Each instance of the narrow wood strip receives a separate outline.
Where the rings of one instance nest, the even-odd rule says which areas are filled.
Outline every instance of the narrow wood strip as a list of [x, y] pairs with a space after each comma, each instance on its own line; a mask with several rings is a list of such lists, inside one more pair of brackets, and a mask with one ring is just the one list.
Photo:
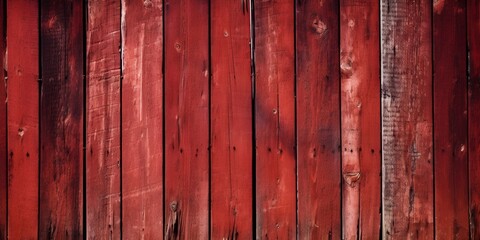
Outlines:
[[6, 10], [5, 12], [6, 1], [0, 0], [0, 239], [7, 239], [7, 188], [8, 184], [7, 169], [7, 121], [7, 94], [5, 74], [7, 70], [6, 67], [6, 27]]

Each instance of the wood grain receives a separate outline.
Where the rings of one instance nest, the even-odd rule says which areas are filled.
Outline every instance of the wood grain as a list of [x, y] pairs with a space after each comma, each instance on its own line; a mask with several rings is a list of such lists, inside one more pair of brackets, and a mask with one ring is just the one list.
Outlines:
[[256, 173], [256, 238], [261, 239], [278, 238], [291, 239], [296, 238], [296, 218], [295, 133], [295, 104], [294, 91], [295, 87], [294, 75], [295, 71], [294, 60], [294, 1], [282, 0], [276, 1], [254, 1], [254, 28], [255, 40], [254, 44], [255, 76], [255, 83]]
[[163, 49], [162, 23], [162, 1], [158, 0], [145, 2], [139, 1], [122, 0], [122, 39], [123, 51], [122, 72], [123, 76], [122, 87], [122, 206], [122, 236], [126, 239], [163, 239], [163, 234], [163, 134], [163, 95], [162, 53]]
[[341, 0], [340, 5], [340, 59], [341, 81], [341, 117], [342, 135], [343, 211], [343, 239], [380, 239], [381, 217], [380, 209], [381, 205], [381, 169], [380, 149], [381, 145], [380, 130], [380, 80], [379, 55], [380, 51], [379, 38], [379, 1], [355, 1]]
[[86, 235], [87, 239], [119, 239], [121, 235], [120, 176], [121, 172], [120, 131], [120, 72], [121, 62], [120, 51], [121, 47], [120, 38], [120, 1], [114, 0], [97, 0], [88, 2], [87, 37], [87, 118], [86, 181], [86, 212], [87, 230]]
[[480, 0], [467, 0], [467, 30], [468, 52], [468, 72], [469, 76], [468, 81], [468, 146], [469, 169], [470, 199], [469, 209], [470, 217], [470, 239], [480, 239], [480, 174], [479, 176], [480, 168], [480, 125], [479, 121], [480, 117], [480, 43]]
[[434, 234], [433, 213], [433, 197], [432, 106], [432, 55], [431, 2], [424, 0], [418, 1], [413, 4], [409, 1], [403, 0], [381, 0], [381, 44], [382, 98], [382, 143], [383, 165], [383, 237], [387, 239], [432, 239]]
[[8, 184], [7, 169], [7, 161], [8, 157], [7, 152], [7, 105], [6, 72], [7, 72], [6, 65], [6, 16], [6, 1], [0, 0], [0, 239], [7, 239], [7, 188]]
[[207, 239], [209, 234], [209, 75], [209, 9], [209, 0], [166, 0], [165, 5], [165, 32], [165, 156], [165, 238], [170, 239]]
[[437, 239], [468, 239], [469, 232], [468, 191], [468, 173], [467, 140], [468, 136], [467, 125], [467, 86], [466, 63], [467, 59], [466, 52], [466, 1], [462, 0], [454, 1], [436, 1], [433, 5], [433, 40], [434, 98], [434, 156], [435, 162], [434, 166], [435, 184], [435, 235]]
[[55, 1], [41, 1], [41, 37], [41, 64], [42, 82], [40, 106], [40, 141], [41, 145], [40, 154], [40, 173], [39, 238], [48, 239], [83, 238], [83, 232], [83, 107], [83, 5], [81, 1]]
[[211, 92], [211, 199], [211, 238], [216, 239], [251, 239], [253, 235], [252, 223], [253, 219], [252, 208], [252, 184], [253, 180], [252, 167], [252, 89], [250, 64], [250, 7], [247, 0], [240, 4], [236, 1], [212, 0], [211, 5], [211, 61], [212, 69]]
[[298, 188], [298, 236], [302, 239], [341, 239], [341, 195], [340, 110], [339, 41], [339, 1], [330, 0], [321, 2], [317, 1], [296, 1], [296, 57], [297, 78], [296, 82], [297, 100], [297, 130], [298, 162], [297, 166]]
[[7, 67], [8, 75], [7, 88], [8, 104], [7, 108], [8, 140], [8, 239], [36, 239], [38, 235], [38, 216], [39, 142], [39, 128], [38, 124], [39, 104], [39, 89], [38, 42], [39, 38], [38, 33], [38, 2], [31, 0], [8, 1], [7, 8], [7, 29], [8, 63]]

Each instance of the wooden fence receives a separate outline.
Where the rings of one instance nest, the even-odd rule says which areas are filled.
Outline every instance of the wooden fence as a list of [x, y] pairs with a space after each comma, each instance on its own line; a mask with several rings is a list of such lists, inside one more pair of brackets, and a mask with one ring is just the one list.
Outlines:
[[0, 78], [6, 80], [0, 86], [0, 239], [282, 239], [480, 239], [480, 0], [221, 0], [0, 0]]

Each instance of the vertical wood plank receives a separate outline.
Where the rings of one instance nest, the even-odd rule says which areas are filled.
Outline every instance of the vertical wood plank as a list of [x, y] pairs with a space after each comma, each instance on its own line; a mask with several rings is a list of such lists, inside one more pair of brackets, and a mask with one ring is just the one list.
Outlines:
[[211, 5], [211, 59], [212, 71], [211, 94], [211, 213], [211, 238], [216, 239], [251, 239], [253, 235], [252, 223], [253, 219], [252, 212], [252, 112], [252, 91], [250, 61], [250, 16], [249, 1], [243, 1], [241, 5], [238, 1], [212, 0]]
[[380, 151], [381, 146], [380, 129], [380, 80], [379, 55], [380, 51], [379, 38], [379, 1], [357, 1], [341, 0], [340, 5], [340, 59], [341, 81], [341, 117], [342, 135], [343, 211], [343, 239], [380, 239], [381, 179], [380, 175], [381, 167]]
[[340, 99], [339, 92], [340, 88], [339, 63], [339, 1], [332, 0], [323, 2], [315, 1], [296, 1], [296, 53], [297, 81], [296, 85], [297, 93], [297, 124], [298, 168], [297, 172], [298, 180], [298, 210], [299, 238], [304, 239], [341, 239], [341, 191], [340, 132]]
[[145, 2], [141, 1], [122, 0], [122, 37], [123, 53], [122, 72], [123, 76], [122, 85], [122, 199], [122, 236], [126, 239], [163, 239], [163, 115], [163, 98], [162, 61], [163, 57], [162, 14], [162, 0], [157, 0]]
[[470, 239], [480, 239], [480, 158], [480, 126], [479, 122], [480, 116], [480, 42], [480, 0], [467, 0], [467, 24], [468, 58], [469, 59], [468, 66], [469, 72], [468, 86], [469, 90], [468, 97], [468, 145], [470, 196], [470, 213]]
[[435, 1], [433, 7], [433, 28], [434, 84], [434, 142], [435, 208], [435, 234], [437, 239], [468, 239], [469, 233], [468, 196], [467, 119], [466, 42], [466, 1], [462, 0], [454, 1]]
[[296, 206], [295, 145], [295, 127], [294, 68], [294, 2], [287, 0], [280, 0], [276, 1], [254, 1], [255, 61], [255, 99], [256, 151], [256, 234], [259, 239], [279, 238], [294, 239], [296, 235]]
[[383, 237], [387, 239], [404, 239], [408, 238], [425, 239], [432, 239], [434, 234], [433, 223], [433, 191], [432, 112], [432, 81], [431, 8], [431, 1], [423, 0], [412, 2], [405, 0], [381, 0], [381, 44], [382, 98], [382, 131], [383, 177]]
[[87, 49], [87, 122], [86, 177], [87, 239], [119, 239], [121, 235], [120, 223], [121, 219], [120, 206], [120, 160], [121, 156], [120, 147], [120, 44], [120, 0], [90, 0], [88, 4]]
[[7, 105], [6, 100], [7, 94], [5, 74], [7, 70], [6, 67], [6, 30], [6, 10], [5, 12], [6, 1], [0, 0], [0, 239], [7, 239], [7, 188], [8, 184], [7, 169]]
[[209, 0], [165, 0], [165, 22], [169, 24], [165, 26], [165, 109], [165, 202], [166, 239], [207, 239], [209, 232], [209, 108], [209, 31], [208, 27], [209, 15]]
[[46, 239], [52, 239], [83, 238], [83, 232], [83, 124], [83, 6], [82, 1], [56, 1], [41, 1], [41, 61], [42, 81], [40, 109], [40, 136], [41, 148], [40, 181], [39, 238]]
[[8, 107], [7, 111], [8, 123], [8, 239], [36, 239], [38, 235], [38, 203], [39, 141], [38, 117], [39, 111], [39, 94], [38, 81], [39, 77], [38, 66], [38, 2], [31, 0], [7, 1], [7, 28], [8, 64], [7, 69], [9, 78], [7, 84]]

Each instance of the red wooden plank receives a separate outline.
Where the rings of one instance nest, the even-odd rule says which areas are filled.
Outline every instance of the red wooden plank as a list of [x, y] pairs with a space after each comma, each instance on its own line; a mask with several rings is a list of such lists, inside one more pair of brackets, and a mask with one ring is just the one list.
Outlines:
[[123, 53], [122, 72], [123, 76], [122, 87], [122, 201], [122, 236], [126, 239], [163, 239], [163, 152], [162, 148], [163, 142], [162, 129], [163, 125], [162, 112], [162, 46], [163, 42], [162, 35], [162, 0], [157, 0], [145, 2], [122, 0], [122, 29]]
[[341, 239], [341, 185], [340, 138], [339, 53], [339, 23], [338, 18], [339, 2], [335, 0], [321, 2], [317, 1], [297, 1], [296, 29], [297, 73], [297, 135], [298, 157], [298, 213], [299, 235], [300, 239]]
[[211, 94], [211, 178], [211, 238], [216, 239], [251, 239], [253, 235], [252, 223], [253, 219], [252, 212], [252, 116], [252, 90], [250, 64], [250, 31], [249, 18], [250, 11], [248, 1], [242, 1], [242, 5], [236, 1], [212, 0], [211, 5], [211, 57], [212, 71]]
[[469, 233], [468, 186], [467, 131], [467, 98], [466, 65], [466, 1], [462, 0], [454, 1], [435, 1], [433, 7], [433, 21], [434, 89], [434, 156], [435, 162], [434, 166], [435, 184], [435, 234], [437, 239], [468, 239]]
[[478, 121], [480, 118], [480, 43], [480, 0], [467, 0], [467, 35], [469, 54], [469, 60], [468, 64], [469, 73], [468, 86], [469, 90], [468, 99], [468, 148], [470, 192], [470, 207], [469, 211], [470, 215], [470, 239], [480, 239], [480, 159], [480, 125]]
[[169, 24], [165, 26], [165, 145], [165, 223], [166, 239], [208, 239], [209, 220], [209, 205], [208, 201], [209, 191], [209, 77], [209, 52], [208, 45], [209, 31], [208, 27], [209, 13], [209, 0], [166, 0], [165, 5], [165, 22]]
[[382, 131], [383, 177], [383, 237], [387, 239], [432, 239], [434, 234], [433, 221], [433, 162], [432, 141], [433, 137], [432, 128], [432, 84], [431, 1], [421, 0], [413, 4], [409, 1], [403, 0], [382, 0], [381, 19], [381, 45], [382, 95]]
[[7, 169], [7, 123], [6, 86], [5, 74], [7, 69], [5, 63], [6, 37], [5, 26], [6, 16], [5, 5], [6, 1], [0, 0], [0, 239], [7, 239], [7, 188], [8, 184]]
[[58, 238], [81, 238], [83, 234], [83, 138], [83, 10], [82, 1], [41, 1], [41, 51], [42, 81], [40, 109], [40, 132], [41, 150], [40, 179], [39, 238], [47, 239]]
[[120, 147], [120, 54], [120, 1], [114, 0], [100, 0], [88, 2], [87, 49], [87, 119], [86, 179], [87, 239], [119, 239], [121, 234], [120, 223], [121, 219], [120, 206], [120, 160], [121, 156]]
[[8, 107], [7, 111], [8, 123], [8, 239], [36, 239], [38, 234], [38, 200], [39, 144], [38, 115], [39, 111], [38, 64], [38, 1], [28, 0], [7, 1], [7, 30], [8, 62], [7, 69], [9, 78], [7, 82]]
[[254, 5], [255, 57], [255, 100], [256, 152], [256, 236], [260, 239], [279, 238], [294, 239], [296, 235], [296, 200], [295, 151], [295, 113], [294, 78], [294, 2], [287, 0], [279, 0], [277, 1], [255, 1]]
[[381, 208], [381, 179], [380, 174], [381, 160], [380, 149], [381, 145], [380, 138], [380, 107], [379, 36], [379, 1], [358, 1], [342, 0], [340, 4], [340, 50], [341, 88], [341, 115], [342, 137], [343, 207], [343, 239], [379, 239], [381, 220], [379, 209]]

